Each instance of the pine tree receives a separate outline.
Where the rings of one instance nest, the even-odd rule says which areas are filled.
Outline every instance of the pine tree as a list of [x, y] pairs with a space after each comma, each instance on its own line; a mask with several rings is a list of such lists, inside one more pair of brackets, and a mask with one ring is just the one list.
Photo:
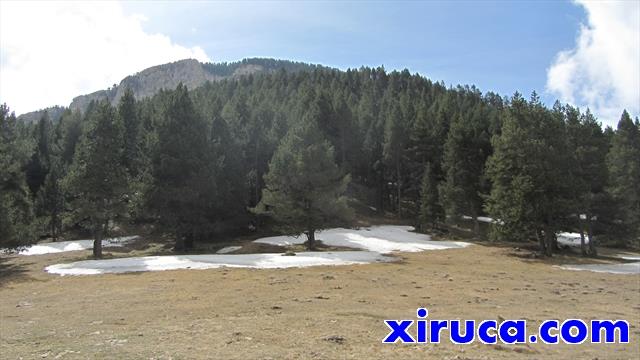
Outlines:
[[[593, 219], [607, 218], [610, 212], [605, 208], [609, 200], [605, 190], [607, 171], [605, 157], [608, 150], [608, 144], [600, 124], [588, 109], [585, 114], [580, 114], [579, 110], [567, 105], [564, 109], [567, 127], [567, 138], [570, 160], [568, 167], [570, 175], [568, 179], [571, 202], [571, 207], [575, 215], [581, 237], [581, 251], [583, 255], [596, 255], [595, 240], [593, 232]], [[587, 246], [586, 239], [590, 240]]]
[[83, 116], [78, 112], [73, 113], [69, 110], [64, 112], [57, 125], [58, 136], [57, 140], [57, 146], [60, 152], [61, 159], [65, 168], [72, 163], [75, 153], [77, 145], [81, 137], [83, 130]]
[[[248, 160], [251, 164], [248, 176], [251, 184], [251, 205], [254, 206], [260, 201], [260, 190], [263, 186], [262, 179], [269, 159], [268, 155], [272, 152], [268, 131], [271, 127], [274, 119], [274, 114], [264, 103], [257, 106], [252, 113], [247, 132], [249, 137], [247, 146]], [[232, 139], [227, 123], [222, 119], [217, 116], [214, 122], [214, 128], [216, 119], [220, 126], [224, 126], [224, 135], [230, 139], [224, 141], [231, 141], [236, 145]], [[241, 162], [241, 158], [237, 155], [242, 154], [240, 146], [235, 146], [237, 152], [235, 162]]]
[[65, 195], [62, 186], [62, 168], [60, 160], [56, 159], [52, 161], [50, 170], [41, 189], [38, 194], [37, 202], [40, 213], [45, 219], [46, 229], [53, 239], [53, 242], [57, 240], [62, 231], [62, 217], [64, 210], [64, 203]]
[[170, 95], [164, 111], [164, 118], [158, 130], [158, 142], [153, 161], [153, 183], [148, 196], [148, 208], [157, 216], [159, 223], [175, 236], [175, 250], [187, 250], [193, 248], [195, 238], [210, 231], [208, 227], [210, 223], [209, 215], [215, 199], [215, 185], [211, 178], [215, 165], [208, 156], [207, 125], [195, 109], [186, 87], [181, 84]]
[[344, 168], [353, 167], [353, 158], [357, 156], [356, 152], [359, 149], [355, 146], [355, 126], [353, 122], [353, 115], [346, 102], [344, 94], [336, 94], [334, 97], [334, 113], [333, 115], [337, 124], [337, 136], [335, 148], [337, 149], [339, 165]]
[[305, 233], [308, 239], [307, 245], [310, 250], [315, 249], [315, 232], [322, 229], [347, 222], [351, 219], [352, 213], [343, 194], [350, 180], [349, 175], [344, 175], [335, 163], [333, 147], [323, 137], [313, 113], [309, 112], [303, 120], [289, 131], [274, 154], [269, 165], [269, 170], [265, 177], [266, 186], [263, 192], [261, 201], [253, 211], [258, 214], [264, 214], [272, 217], [279, 223], [281, 230], [293, 233]]
[[372, 98], [364, 97], [360, 105], [361, 109], [360, 118], [362, 125], [363, 138], [362, 142], [363, 164], [361, 172], [363, 175], [363, 182], [367, 185], [375, 187], [376, 191], [377, 208], [380, 212], [384, 212], [385, 204], [384, 198], [386, 194], [385, 190], [386, 186], [384, 176], [384, 165], [382, 159], [384, 135], [384, 119], [381, 119]]
[[612, 140], [612, 145], [606, 159], [609, 172], [609, 181], [607, 190], [615, 202], [616, 215], [619, 225], [616, 227], [620, 236], [637, 241], [640, 236], [640, 132], [625, 109], [622, 115]]
[[569, 191], [566, 184], [568, 164], [563, 116], [558, 117], [543, 107], [535, 93], [529, 103], [516, 92], [503, 120], [501, 135], [493, 138], [494, 151], [487, 164], [487, 171], [492, 183], [492, 189], [486, 206], [489, 213], [497, 221], [492, 230], [492, 239], [515, 241], [525, 241], [535, 236], [539, 240], [541, 253], [551, 255], [557, 245], [555, 235], [567, 213]]
[[213, 166], [214, 171], [210, 173], [211, 181], [215, 183], [215, 194], [214, 209], [210, 214], [212, 222], [216, 222], [228, 226], [246, 224], [247, 185], [244, 178], [245, 174], [243, 167], [240, 147], [232, 137], [225, 120], [217, 116], [212, 123], [209, 141], [209, 161]]
[[13, 248], [25, 245], [35, 240], [35, 236], [32, 225], [33, 215], [29, 192], [23, 168], [26, 164], [28, 159], [28, 146], [18, 136], [17, 121], [14, 113], [11, 112], [5, 103], [0, 108], [0, 247]]
[[127, 88], [119, 103], [118, 112], [120, 118], [123, 124], [124, 134], [124, 140], [123, 163], [127, 169], [130, 177], [134, 178], [138, 176], [140, 163], [139, 162], [139, 141], [140, 123], [136, 108], [136, 103], [133, 92], [130, 88]]
[[436, 228], [438, 224], [444, 220], [444, 212], [439, 199], [438, 188], [438, 184], [430, 163], [426, 163], [425, 170], [422, 179], [420, 194], [420, 210], [418, 222], [423, 230], [432, 229]]
[[454, 219], [458, 218], [462, 215], [470, 215], [475, 221], [474, 233], [478, 236], [479, 226], [477, 218], [480, 214], [482, 206], [481, 192], [483, 191], [483, 173], [484, 165], [488, 155], [489, 143], [488, 124], [482, 122], [486, 119], [481, 112], [480, 106], [477, 106], [469, 118], [464, 119], [460, 112], [453, 120], [447, 138], [444, 149], [443, 169], [445, 173], [445, 180], [439, 189], [445, 212], [449, 218]]
[[108, 233], [111, 223], [126, 217], [126, 205], [128, 194], [128, 184], [126, 170], [122, 163], [123, 142], [123, 129], [115, 110], [107, 101], [98, 103], [87, 119], [89, 126], [87, 133], [83, 137], [76, 152], [73, 164], [64, 182], [66, 190], [72, 195], [71, 205], [74, 210], [74, 217], [78, 222], [87, 221], [94, 237], [93, 254], [96, 258], [102, 258], [102, 240]]
[[400, 109], [399, 105], [394, 103], [391, 107], [386, 117], [385, 126], [383, 152], [383, 157], [389, 169], [392, 169], [393, 173], [392, 177], [395, 181], [396, 193], [394, 206], [400, 218], [402, 215], [402, 196], [404, 169], [403, 164], [403, 160], [405, 148], [408, 141], [407, 128], [404, 118]]
[[61, 117], [44, 141], [43, 134], [39, 136], [40, 150], [36, 153], [46, 153], [46, 156], [40, 155], [37, 157], [46, 159], [46, 173], [44, 181], [37, 192], [34, 204], [35, 213], [40, 230], [40, 235], [52, 236], [54, 242], [62, 232], [62, 220], [64, 208], [65, 193], [62, 188], [62, 179], [64, 176], [66, 168], [63, 158], [64, 155], [63, 150], [65, 134], [64, 133], [65, 127]]
[[33, 196], [35, 197], [42, 186], [49, 171], [51, 158], [52, 128], [51, 122], [46, 112], [39, 121], [35, 129], [34, 137], [36, 138], [36, 147], [31, 159], [26, 168], [27, 183]]

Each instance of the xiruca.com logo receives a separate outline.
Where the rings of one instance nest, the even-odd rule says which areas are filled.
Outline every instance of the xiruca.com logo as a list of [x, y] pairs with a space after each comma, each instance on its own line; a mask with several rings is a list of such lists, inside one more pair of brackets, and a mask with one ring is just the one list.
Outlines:
[[[511, 344], [536, 343], [540, 341], [547, 344], [557, 344], [561, 341], [567, 344], [581, 344], [587, 341], [591, 343], [629, 343], [629, 323], [625, 320], [592, 320], [588, 323], [580, 319], [567, 319], [561, 322], [557, 320], [546, 320], [541, 323], [536, 334], [527, 335], [527, 320], [484, 320], [478, 323], [474, 320], [433, 320], [427, 319], [429, 313], [426, 308], [417, 308], [417, 320], [383, 320], [391, 332], [381, 341], [385, 343], [439, 343], [448, 335], [448, 340], [455, 344], [470, 344], [477, 340], [485, 344], [495, 344], [499, 341], [505, 344]], [[415, 329], [411, 330], [414, 324]]]

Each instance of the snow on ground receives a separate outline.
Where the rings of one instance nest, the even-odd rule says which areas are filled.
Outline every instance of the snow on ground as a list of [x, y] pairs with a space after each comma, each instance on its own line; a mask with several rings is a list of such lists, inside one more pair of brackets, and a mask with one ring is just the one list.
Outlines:
[[[626, 260], [637, 261], [639, 262], [612, 264], [593, 264], [569, 265], [557, 266], [566, 270], [574, 270], [600, 272], [618, 274], [640, 274], [640, 256], [634, 255], [618, 255], [614, 257]], [[558, 243], [565, 246], [579, 247], [581, 244], [581, 238], [579, 233], [572, 233], [565, 232], [557, 234]], [[588, 244], [588, 237], [585, 236], [585, 244]]]
[[225, 254], [233, 252], [242, 248], [241, 246], [229, 246], [222, 248], [217, 251], [216, 254]]
[[[427, 250], [436, 250], [454, 248], [462, 248], [470, 245], [469, 243], [453, 241], [432, 241], [428, 235], [412, 232], [414, 228], [410, 226], [394, 226], [387, 225], [383, 226], [375, 226], [356, 230], [339, 228], [321, 231], [316, 233], [316, 239], [329, 246], [338, 246], [354, 248], [377, 252], [384, 254], [397, 251], [406, 252], [415, 252]], [[306, 236], [302, 235], [297, 237], [291, 236], [279, 236], [263, 238], [253, 241], [255, 242], [281, 246], [285, 246], [297, 244], [303, 244], [306, 240]]]
[[[499, 222], [493, 219], [494, 218], [484, 216], [480, 216], [476, 218], [479, 222], [490, 223], [497, 223]], [[472, 220], [473, 218], [473, 217], [465, 215], [464, 216], [463, 214], [462, 219], [467, 220]]]
[[[581, 238], [579, 233], [575, 233], [563, 232], [556, 235], [557, 238], [557, 242], [562, 245], [567, 246], [577, 247], [581, 246]], [[585, 244], [588, 244], [589, 241], [587, 236], [585, 234]]]
[[51, 274], [68, 275], [87, 275], [98, 274], [187, 269], [207, 269], [223, 267], [262, 268], [277, 268], [304, 267], [326, 265], [346, 265], [393, 261], [392, 257], [385, 256], [379, 253], [366, 251], [346, 251], [342, 252], [301, 252], [293, 256], [283, 256], [283, 254], [250, 254], [228, 255], [187, 255], [135, 257], [104, 260], [91, 260], [52, 265], [44, 269]]
[[623, 255], [618, 255], [617, 257], [625, 260], [640, 261], [640, 255], [629, 255], [621, 254]]
[[[301, 267], [327, 265], [346, 265], [393, 261], [394, 258], [382, 255], [392, 252], [399, 251], [412, 252], [467, 247], [470, 243], [451, 241], [432, 241], [428, 235], [412, 232], [413, 226], [375, 226], [357, 230], [337, 228], [318, 232], [315, 238], [330, 246], [342, 246], [361, 249], [365, 251], [309, 252], [301, 252], [293, 256], [284, 256], [280, 254], [226, 254], [240, 249], [239, 245], [222, 248], [215, 255], [189, 255], [137, 257], [103, 260], [90, 260], [49, 266], [44, 270], [52, 274], [67, 275], [81, 275], [183, 269], [205, 269], [223, 267], [274, 268]], [[284, 246], [304, 243], [306, 237], [278, 236], [258, 239], [254, 242]]]
[[611, 264], [597, 264], [575, 265], [564, 265], [559, 267], [566, 270], [587, 271], [606, 273], [621, 274], [640, 274], [640, 262], [635, 262], [631, 263]]
[[[93, 240], [76, 240], [70, 241], [54, 242], [34, 245], [21, 249], [17, 254], [27, 256], [54, 253], [93, 249]], [[139, 236], [127, 236], [125, 237], [120, 237], [105, 239], [101, 242], [103, 247], [121, 247], [135, 239]], [[3, 252], [7, 252], [3, 248]]]

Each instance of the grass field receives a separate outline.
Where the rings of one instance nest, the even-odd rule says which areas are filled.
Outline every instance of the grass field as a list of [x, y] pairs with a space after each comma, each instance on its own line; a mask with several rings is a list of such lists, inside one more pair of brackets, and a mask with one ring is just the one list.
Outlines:
[[[525, 358], [556, 359], [640, 359], [640, 276], [561, 270], [553, 264], [582, 262], [577, 257], [557, 256], [550, 260], [531, 259], [515, 256], [526, 252], [508, 244], [488, 246], [477, 244], [468, 248], [398, 254], [399, 262], [349, 266], [278, 269], [235, 269], [185, 270], [87, 276], [57, 276], [44, 273], [43, 268], [50, 264], [86, 259], [91, 251], [84, 251], [34, 256], [3, 256], [0, 289], [0, 353], [3, 359], [125, 359], [441, 359], [502, 359]], [[533, 332], [544, 319], [627, 319], [631, 326], [631, 344], [529, 345], [454, 345], [448, 342], [424, 345], [381, 344], [381, 340], [388, 332], [383, 319], [415, 319], [416, 307], [428, 307], [431, 319], [527, 319], [529, 330]]]

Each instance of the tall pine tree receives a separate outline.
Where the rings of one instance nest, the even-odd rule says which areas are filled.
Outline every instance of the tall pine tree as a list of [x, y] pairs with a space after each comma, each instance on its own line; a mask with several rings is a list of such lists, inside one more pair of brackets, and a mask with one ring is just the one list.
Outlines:
[[210, 161], [209, 153], [207, 125], [194, 107], [186, 87], [181, 84], [170, 94], [164, 113], [164, 117], [158, 132], [158, 142], [153, 161], [153, 184], [148, 195], [149, 200], [148, 207], [157, 217], [159, 221], [175, 238], [175, 250], [193, 249], [195, 238], [209, 231], [211, 205], [215, 200], [215, 189], [212, 175], [215, 164]]
[[0, 107], [0, 247], [14, 248], [34, 241], [33, 220], [33, 214], [28, 187], [23, 169], [28, 160], [28, 152], [29, 148], [25, 142], [19, 138], [16, 115], [10, 111], [7, 105], [3, 103]]
[[269, 165], [269, 170], [265, 177], [266, 186], [263, 192], [261, 201], [254, 210], [257, 214], [265, 214], [274, 218], [282, 230], [291, 233], [304, 233], [307, 237], [307, 245], [310, 250], [315, 249], [315, 232], [334, 225], [348, 223], [352, 217], [352, 213], [343, 194], [350, 180], [350, 176], [344, 174], [335, 163], [333, 147], [323, 137], [313, 113], [309, 112], [303, 120], [289, 131], [274, 154]]
[[618, 124], [617, 129], [613, 138], [612, 145], [606, 159], [609, 172], [609, 182], [607, 190], [615, 202], [617, 228], [619, 235], [631, 240], [637, 241], [640, 236], [640, 131], [627, 112], [624, 111]]
[[527, 102], [516, 92], [504, 116], [501, 134], [493, 138], [494, 152], [487, 162], [487, 172], [493, 186], [486, 206], [489, 213], [497, 222], [493, 228], [492, 235], [494, 239], [513, 241], [525, 241], [534, 237], [539, 240], [541, 253], [551, 255], [557, 245], [556, 234], [567, 212], [567, 197], [569, 193], [566, 182], [568, 176], [567, 169], [565, 129], [562, 115], [558, 117], [542, 106], [536, 94], [532, 95], [531, 102]]
[[438, 182], [432, 167], [431, 163], [426, 163], [425, 170], [422, 179], [420, 194], [420, 209], [418, 221], [423, 231], [429, 229], [433, 229], [437, 227], [439, 223], [443, 221], [445, 217], [444, 211], [440, 203], [438, 189]]
[[106, 100], [97, 104], [87, 120], [89, 124], [89, 129], [82, 139], [76, 152], [73, 164], [65, 181], [65, 187], [72, 196], [71, 204], [74, 210], [74, 217], [79, 222], [87, 222], [94, 236], [93, 255], [97, 258], [102, 258], [102, 240], [107, 234], [113, 221], [123, 219], [126, 215], [128, 192], [128, 185], [126, 168], [122, 164], [122, 158], [124, 140], [122, 125], [115, 110]]
[[474, 232], [477, 236], [479, 232], [479, 224], [477, 219], [482, 209], [483, 200], [480, 195], [484, 189], [483, 175], [484, 167], [490, 147], [489, 141], [488, 126], [479, 105], [466, 120], [459, 112], [454, 118], [450, 128], [444, 150], [443, 169], [445, 173], [445, 180], [440, 188], [440, 192], [445, 211], [449, 218], [454, 219], [464, 215], [470, 215], [474, 220]]

